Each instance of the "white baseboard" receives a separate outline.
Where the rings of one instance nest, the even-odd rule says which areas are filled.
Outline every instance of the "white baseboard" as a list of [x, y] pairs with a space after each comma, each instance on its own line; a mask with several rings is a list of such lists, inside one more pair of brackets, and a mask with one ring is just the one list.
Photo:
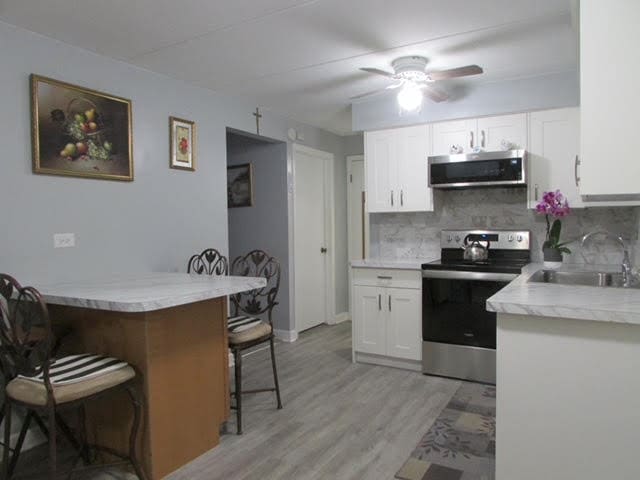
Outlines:
[[333, 324], [338, 324], [347, 321], [351, 320], [351, 317], [350, 312], [343, 312], [336, 314]]
[[274, 329], [274, 334], [276, 338], [280, 339], [280, 340], [288, 343], [295, 342], [298, 338], [298, 332], [294, 330], [282, 330]]
[[378, 355], [359, 352], [355, 352], [354, 357], [354, 361], [358, 363], [363, 363], [372, 364], [389, 367], [415, 371], [420, 372], [422, 371], [422, 362], [420, 361], [395, 358]]

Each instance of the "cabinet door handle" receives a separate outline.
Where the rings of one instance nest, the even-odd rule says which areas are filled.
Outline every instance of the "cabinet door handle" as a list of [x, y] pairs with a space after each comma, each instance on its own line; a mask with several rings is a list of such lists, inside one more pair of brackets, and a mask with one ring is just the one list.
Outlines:
[[538, 201], [539, 195], [539, 188], [537, 184], [535, 186], [535, 201]]
[[390, 197], [391, 202], [391, 206], [394, 206], [394, 199], [393, 190], [391, 190]]
[[381, 294], [379, 294], [378, 297], [379, 310], [381, 310]]
[[575, 184], [577, 188], [579, 186], [580, 178], [578, 175], [578, 168], [581, 162], [580, 163], [579, 157], [578, 155], [575, 156], [574, 169]]
[[388, 298], [388, 304], [389, 312], [391, 312], [391, 295], [389, 295]]
[[401, 206], [403, 206], [403, 191], [401, 188], [400, 198]]
[[470, 148], [473, 149], [474, 147], [474, 132], [472, 131], [470, 131]]
[[481, 147], [483, 148], [485, 147], [486, 139], [485, 131], [483, 129], [481, 132]]
[[388, 276], [378, 275], [377, 278], [383, 280], [392, 280], [392, 276]]

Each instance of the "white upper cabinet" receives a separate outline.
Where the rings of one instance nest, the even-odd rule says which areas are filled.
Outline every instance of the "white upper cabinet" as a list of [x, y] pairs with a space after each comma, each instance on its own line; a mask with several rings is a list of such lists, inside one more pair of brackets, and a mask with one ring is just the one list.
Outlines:
[[435, 123], [432, 125], [432, 155], [436, 156], [441, 155], [449, 155], [455, 147], [463, 150], [459, 153], [470, 153], [476, 145], [477, 136], [476, 132], [477, 128], [477, 120], [472, 119], [470, 120], [459, 120]]
[[592, 199], [628, 199], [636, 201], [640, 198], [640, 162], [637, 157], [637, 143], [639, 128], [636, 116], [640, 108], [640, 96], [638, 92], [638, 80], [640, 76], [640, 56], [635, 49], [640, 42], [640, 2], [636, 0], [581, 0], [580, 5], [580, 80], [581, 102], [581, 164], [579, 169], [580, 193]]
[[397, 130], [399, 161], [397, 175], [400, 192], [398, 211], [420, 211], [433, 210], [432, 191], [428, 186], [428, 166], [427, 162], [429, 153], [429, 125], [421, 125]]
[[527, 149], [527, 115], [523, 113], [521, 114], [507, 115], [479, 118], [477, 121], [477, 143], [479, 147], [486, 151], [500, 151], [505, 149], [504, 144], [510, 144], [513, 149]]
[[366, 182], [366, 204], [369, 212], [382, 212], [389, 211], [395, 203], [392, 197], [394, 188], [397, 181], [396, 155], [397, 147], [397, 136], [393, 130], [365, 132], [365, 160]]
[[571, 208], [579, 208], [584, 206], [578, 190], [577, 165], [579, 150], [579, 126], [580, 116], [578, 108], [565, 108], [561, 109], [534, 112], [530, 114], [529, 163], [529, 179], [530, 207], [534, 208], [544, 192], [559, 189], [567, 196]]
[[486, 151], [503, 151], [505, 142], [517, 148], [527, 149], [527, 113], [521, 114], [505, 115], [463, 120], [443, 122], [433, 124], [433, 143], [432, 150], [434, 155], [448, 155], [456, 149], [461, 149], [461, 153], [471, 153], [476, 147]]
[[428, 185], [427, 158], [429, 154], [429, 125], [417, 126], [370, 132], [365, 132], [366, 203], [368, 212], [426, 211], [433, 210], [432, 192]]

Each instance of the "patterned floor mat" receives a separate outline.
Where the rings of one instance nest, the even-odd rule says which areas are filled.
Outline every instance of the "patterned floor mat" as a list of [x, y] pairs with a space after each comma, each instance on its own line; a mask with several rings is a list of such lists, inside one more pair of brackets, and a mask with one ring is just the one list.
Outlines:
[[401, 480], [491, 480], [495, 478], [495, 419], [496, 387], [492, 386], [466, 382], [457, 391], [400, 470], [394, 477]]

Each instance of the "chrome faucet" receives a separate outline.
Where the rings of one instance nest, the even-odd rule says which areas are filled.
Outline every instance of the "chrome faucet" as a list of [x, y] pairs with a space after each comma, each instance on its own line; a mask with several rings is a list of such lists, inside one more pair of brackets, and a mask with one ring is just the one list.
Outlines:
[[631, 261], [630, 262], [629, 252], [625, 242], [621, 235], [615, 235], [605, 231], [597, 231], [585, 234], [582, 238], [581, 245], [583, 248], [587, 240], [596, 235], [603, 235], [609, 238], [612, 238], [618, 241], [622, 248], [623, 252], [623, 259], [621, 267], [623, 279], [623, 287], [630, 287], [632, 284], [633, 277]]

